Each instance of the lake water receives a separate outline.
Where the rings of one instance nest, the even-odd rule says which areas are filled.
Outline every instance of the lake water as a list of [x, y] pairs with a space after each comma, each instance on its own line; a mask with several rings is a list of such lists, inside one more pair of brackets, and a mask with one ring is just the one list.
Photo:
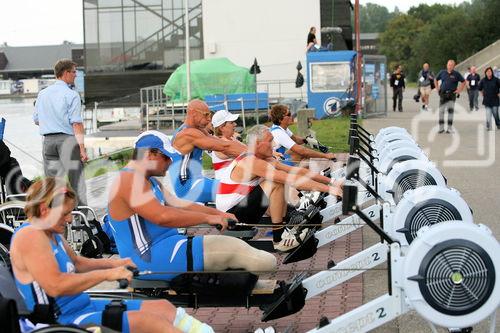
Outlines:
[[11, 155], [17, 159], [21, 167], [23, 173], [28, 179], [43, 174], [42, 155], [42, 137], [40, 136], [38, 126], [34, 124], [32, 119], [34, 99], [0, 99], [0, 118], [6, 118], [6, 124], [4, 136], [4, 141], [11, 151]]

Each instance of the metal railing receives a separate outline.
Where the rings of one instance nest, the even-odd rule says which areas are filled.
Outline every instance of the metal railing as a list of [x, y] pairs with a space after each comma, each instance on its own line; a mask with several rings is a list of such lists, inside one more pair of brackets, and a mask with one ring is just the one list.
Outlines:
[[[170, 128], [174, 129], [183, 121], [185, 116], [187, 103], [171, 101], [163, 92], [163, 85], [157, 85], [155, 86], [145, 87], [140, 89], [140, 114], [142, 127], [148, 130], [152, 128], [158, 129], [163, 128]], [[264, 92], [268, 94], [267, 110], [251, 109], [245, 109], [243, 101], [241, 101], [241, 109], [232, 111], [241, 113], [242, 120], [244, 125], [247, 118], [255, 118], [258, 124], [259, 118], [267, 114], [269, 110], [269, 106], [278, 103], [291, 103], [296, 100], [304, 100], [307, 95], [305, 91], [305, 87], [295, 88], [295, 80], [270, 80], [266, 81], [258, 81], [256, 90], [260, 93]], [[234, 93], [232, 86], [226, 89], [222, 89], [223, 93], [217, 95], [225, 96], [219, 101], [221, 105], [227, 103], [227, 95]], [[257, 93], [255, 100], [249, 99], [244, 101], [259, 104]], [[180, 96], [186, 96], [181, 90]]]

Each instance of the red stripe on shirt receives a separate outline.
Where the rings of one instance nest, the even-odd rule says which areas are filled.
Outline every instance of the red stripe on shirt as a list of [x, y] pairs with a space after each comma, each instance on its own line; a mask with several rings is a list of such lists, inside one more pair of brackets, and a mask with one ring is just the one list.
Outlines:
[[231, 164], [232, 160], [228, 160], [230, 161], [226, 161], [213, 163], [213, 169], [215, 170], [219, 170], [226, 167]]
[[236, 193], [244, 196], [251, 192], [256, 186], [252, 186], [241, 184], [233, 184], [219, 183], [218, 192], [216, 193], [221, 194], [232, 194]]

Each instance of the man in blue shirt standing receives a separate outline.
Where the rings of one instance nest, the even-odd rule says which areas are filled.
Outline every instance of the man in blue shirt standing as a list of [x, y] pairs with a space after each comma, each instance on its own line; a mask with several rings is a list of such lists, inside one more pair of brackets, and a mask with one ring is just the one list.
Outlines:
[[83, 174], [83, 163], [88, 160], [84, 145], [84, 129], [81, 114], [81, 100], [79, 94], [69, 86], [74, 86], [76, 75], [76, 63], [66, 59], [62, 59], [55, 64], [54, 71], [57, 81], [52, 85], [39, 92], [35, 105], [33, 120], [39, 127], [40, 133], [43, 137], [43, 151], [44, 171], [46, 176], [52, 176], [63, 177], [67, 175], [70, 183], [78, 196], [78, 205], [87, 205], [85, 178]]
[[[445, 110], [448, 114], [448, 122], [447, 133], [453, 133], [454, 131], [452, 127], [453, 123], [454, 104], [457, 97], [464, 88], [466, 84], [464, 79], [460, 73], [454, 70], [455, 65], [455, 61], [450, 59], [447, 63], [447, 69], [439, 72], [435, 79], [435, 85], [440, 96], [439, 113], [439, 133], [444, 133], [444, 120]], [[460, 86], [457, 85], [460, 81]]]

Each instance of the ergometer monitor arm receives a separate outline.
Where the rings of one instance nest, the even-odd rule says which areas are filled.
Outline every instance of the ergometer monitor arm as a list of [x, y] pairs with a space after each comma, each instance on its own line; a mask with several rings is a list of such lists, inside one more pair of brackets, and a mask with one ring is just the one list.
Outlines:
[[344, 184], [343, 193], [343, 197], [342, 206], [343, 214], [346, 215], [353, 212], [357, 215], [371, 228], [384, 240], [389, 244], [391, 244], [395, 242], [384, 230], [377, 225], [367, 216], [364, 213], [357, 205], [357, 196], [358, 188], [356, 185], [348, 184]]
[[[359, 174], [360, 164], [360, 159], [354, 156], [349, 156], [348, 162], [346, 168], [346, 180], [354, 180], [361, 184], [368, 191], [379, 201], [384, 201], [382, 197], [377, 193], [376, 189], [374, 189], [362, 179]], [[373, 166], [367, 161], [365, 161], [371, 168]], [[373, 167], [372, 171], [377, 169]]]

